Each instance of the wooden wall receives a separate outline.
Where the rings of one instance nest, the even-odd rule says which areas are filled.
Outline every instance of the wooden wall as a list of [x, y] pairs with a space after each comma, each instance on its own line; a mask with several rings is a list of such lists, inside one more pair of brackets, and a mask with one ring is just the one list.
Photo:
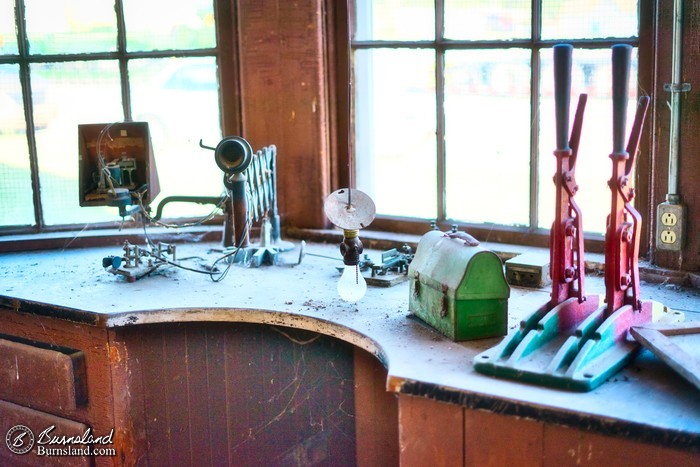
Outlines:
[[278, 176], [280, 211], [283, 223], [297, 227], [322, 228], [329, 226], [322, 208], [324, 199], [331, 192], [328, 78], [326, 60], [326, 20], [323, 0], [236, 0], [240, 72], [242, 133], [255, 149], [271, 144], [278, 146]]
[[[683, 93], [681, 99], [681, 125], [680, 134], [681, 142], [679, 162], [679, 191], [683, 203], [688, 207], [688, 220], [685, 248], [679, 253], [652, 249], [652, 258], [656, 264], [665, 268], [699, 272], [700, 267], [700, 133], [697, 129], [700, 124], [700, 56], [697, 52], [700, 48], [700, 2], [685, 1], [685, 14], [682, 65], [682, 82], [692, 84], [691, 92]], [[655, 225], [656, 206], [665, 200], [668, 182], [669, 132], [670, 111], [668, 105], [670, 94], [663, 90], [663, 84], [671, 82], [673, 22], [673, 1], [658, 1], [658, 20], [655, 24], [655, 32], [657, 36], [654, 65], [658, 71], [657, 78], [653, 85], [652, 134], [653, 141], [652, 165], [654, 169], [654, 176], [651, 182], [651, 204], [649, 212], [641, 211], [649, 225]], [[654, 232], [652, 228], [650, 242], [655, 246]]]

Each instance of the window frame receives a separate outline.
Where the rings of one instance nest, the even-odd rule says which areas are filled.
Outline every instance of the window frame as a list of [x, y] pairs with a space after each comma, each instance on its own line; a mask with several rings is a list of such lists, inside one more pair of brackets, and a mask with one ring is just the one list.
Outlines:
[[[236, 52], [236, 40], [235, 3], [227, 0], [212, 0], [215, 23], [215, 46], [210, 48], [143, 51], [127, 51], [123, 0], [114, 0], [117, 35], [116, 50], [109, 52], [52, 54], [30, 54], [26, 26], [26, 20], [24, 0], [15, 0], [15, 26], [17, 37], [18, 54], [0, 55], [0, 64], [15, 64], [19, 66], [19, 76], [25, 112], [26, 131], [35, 224], [31, 226], [0, 226], [0, 236], [74, 231], [86, 228], [84, 224], [45, 225], [43, 217], [36, 136], [36, 130], [34, 126], [30, 68], [30, 64], [85, 61], [116, 60], [119, 64], [122, 107], [125, 121], [132, 121], [130, 82], [128, 72], [128, 62], [133, 59], [154, 58], [211, 57], [216, 60], [219, 86], [220, 123], [223, 134], [241, 134], [240, 84], [238, 70], [238, 58]], [[121, 221], [88, 224], [90, 229], [109, 229], [123, 226]], [[134, 222], [126, 222], [126, 227], [137, 227]], [[221, 216], [217, 216], [213, 222], [220, 221]], [[179, 219], [186, 222], [191, 219]]]
[[[444, 230], [456, 225], [485, 241], [547, 247], [549, 243], [549, 229], [538, 227], [538, 183], [541, 176], [538, 172], [539, 156], [538, 151], [539, 125], [532, 125], [530, 131], [530, 167], [535, 169], [530, 171], [529, 223], [527, 227], [460, 222], [447, 219], [445, 215], [445, 178], [444, 57], [447, 50], [465, 50], [523, 48], [530, 50], [531, 70], [530, 120], [535, 122], [539, 101], [539, 52], [563, 41], [541, 38], [542, 1], [534, 0], [531, 12], [531, 35], [529, 39], [480, 41], [444, 39], [444, 0], [435, 0], [435, 40], [417, 41], [357, 40], [347, 30], [355, 31], [355, 1], [348, 1], [348, 9], [338, 8], [333, 22], [337, 33], [334, 43], [338, 58], [335, 64], [335, 83], [349, 83], [349, 65], [355, 50], [378, 48], [410, 48], [433, 49], [436, 55], [437, 181], [438, 214], [437, 225]], [[638, 0], [638, 33], [636, 37], [609, 39], [579, 39], [565, 40], [576, 48], [589, 49], [609, 47], [614, 44], [627, 44], [638, 48], [638, 89], [653, 89], [654, 20], [658, 13], [658, 6], [654, 0]], [[338, 157], [337, 174], [339, 180], [354, 180], [353, 152], [355, 136], [354, 107], [349, 86], [336, 85], [338, 113], [335, 123], [335, 140]], [[643, 214], [651, 213], [649, 191], [651, 182], [652, 114], [644, 128], [637, 165], [636, 178], [637, 196], [634, 202]], [[428, 223], [422, 219], [383, 215], [378, 215], [370, 229], [421, 235], [428, 230]], [[597, 234], [585, 234], [585, 246], [588, 251], [604, 252], [604, 236]], [[648, 238], [649, 227], [644, 223], [641, 238]], [[344, 112], [350, 116], [350, 123], [343, 116]]]
[[[325, 0], [318, 0], [304, 4], [304, 8], [320, 9], [325, 62], [320, 69], [306, 72], [310, 76], [317, 72], [324, 79], [317, 91], [319, 100], [328, 115], [318, 121], [324, 126], [317, 128], [307, 125], [316, 139], [300, 148], [291, 145], [287, 150], [293, 152], [284, 157], [285, 167], [301, 163], [313, 164], [315, 173], [328, 187], [328, 192], [349, 184], [350, 176], [348, 150], [352, 148], [352, 134], [348, 79], [348, 27], [349, 23], [348, 4]], [[245, 129], [255, 136], [264, 131], [252, 124], [266, 112], [258, 106], [246, 105], [242, 98], [245, 89], [249, 101], [258, 97], [259, 87], [252, 88], [245, 80], [248, 74], [260, 78], [261, 71], [256, 63], [248, 63], [244, 71], [241, 65], [246, 63], [246, 51], [251, 42], [265, 36], [270, 27], [280, 27], [279, 18], [273, 16], [263, 24], [246, 22], [248, 3], [235, 0], [214, 0], [219, 72], [222, 127], [223, 134], [241, 134]], [[648, 247], [653, 245], [654, 200], [659, 198], [659, 187], [666, 172], [664, 150], [665, 144], [656, 133], [663, 130], [666, 120], [661, 98], [654, 99], [641, 141], [641, 150], [637, 160], [636, 204], [644, 219], [642, 226], [642, 253], [654, 253]], [[120, 226], [116, 224], [90, 224], [89, 229], [102, 229], [86, 235], [74, 236], [75, 226], [48, 227], [40, 232], [37, 228], [14, 229], [0, 228], [0, 251], [19, 251], [31, 249], [91, 246], [120, 243], [127, 231], [104, 230]], [[659, 29], [661, 13], [668, 14], [667, 8], [656, 0], [639, 0], [639, 87], [661, 93], [661, 73], [657, 71], [661, 55], [658, 48], [665, 45], [668, 34]], [[322, 196], [302, 200], [294, 198], [289, 202], [290, 215], [283, 222], [286, 228], [293, 228], [286, 234], [294, 236], [297, 230], [325, 229], [330, 226], [322, 212]], [[494, 230], [488, 226], [459, 224], [482, 240], [525, 245], [548, 246], [548, 231], [531, 231], [527, 229], [503, 227]], [[427, 230], [426, 221], [382, 216], [374, 221], [370, 228], [388, 233], [398, 232], [422, 235]], [[587, 251], [603, 251], [603, 240], [586, 240]], [[216, 240], [218, 229], [212, 225], [200, 228], [210, 232], [199, 238]], [[328, 151], [309, 151], [310, 146], [316, 148], [327, 137]], [[274, 141], [290, 125], [286, 123], [270, 136]], [[301, 93], [283, 97], [301, 105]], [[281, 199], [291, 190], [281, 183]], [[451, 225], [443, 220], [439, 226], [447, 230]], [[654, 183], [656, 167], [660, 181]]]

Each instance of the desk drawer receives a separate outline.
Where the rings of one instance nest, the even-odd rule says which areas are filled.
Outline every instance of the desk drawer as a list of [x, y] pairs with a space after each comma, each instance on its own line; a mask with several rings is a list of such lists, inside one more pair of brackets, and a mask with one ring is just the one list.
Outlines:
[[[0, 432], [4, 442], [0, 443], [0, 465], [85, 466], [92, 465], [92, 455], [83, 453], [93, 445], [74, 444], [46, 443], [47, 438], [81, 437], [89, 428], [85, 424], [48, 414], [0, 400]], [[81, 450], [76, 454], [74, 450], [71, 455], [58, 451], [62, 449], [72, 449]], [[9, 442], [19, 453], [12, 452], [7, 444]], [[30, 443], [30, 437], [25, 428], [30, 430], [34, 440]], [[29, 452], [21, 452], [33, 444]], [[15, 427], [19, 427], [11, 433], [9, 432]], [[54, 451], [41, 451], [41, 449]], [[42, 431], [47, 433], [42, 436]]]
[[0, 399], [52, 412], [62, 412], [74, 410], [87, 402], [87, 390], [85, 364], [85, 356], [82, 351], [0, 335]]

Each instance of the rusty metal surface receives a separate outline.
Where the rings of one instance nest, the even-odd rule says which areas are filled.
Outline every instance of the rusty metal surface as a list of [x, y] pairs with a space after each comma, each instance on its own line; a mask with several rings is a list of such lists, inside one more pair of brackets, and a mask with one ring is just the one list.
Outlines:
[[[376, 213], [376, 209], [373, 200], [366, 194], [356, 189], [342, 188], [328, 195], [324, 203], [324, 210], [329, 220], [336, 226], [346, 230], [358, 230], [368, 227], [374, 219]], [[351, 194], [349, 198], [349, 190]]]

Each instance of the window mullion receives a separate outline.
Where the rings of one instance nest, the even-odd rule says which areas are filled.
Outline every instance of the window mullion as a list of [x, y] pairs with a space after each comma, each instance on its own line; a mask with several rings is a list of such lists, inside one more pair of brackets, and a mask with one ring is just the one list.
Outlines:
[[443, 44], [444, 20], [444, 0], [435, 0], [435, 31], [436, 43], [435, 54], [436, 60], [435, 65], [436, 109], [437, 177], [437, 216], [438, 220], [444, 220], [446, 217], [446, 161], [445, 148], [446, 144], [445, 139], [445, 112], [444, 101], [445, 97], [444, 86], [444, 81], [445, 48]]
[[20, 79], [25, 116], [26, 133], [29, 153], [30, 171], [36, 228], [39, 231], [43, 230], [44, 226], [43, 212], [41, 202], [41, 195], [36, 141], [34, 123], [29, 61], [29, 44], [26, 29], [26, 21], [24, 4], [24, 0], [15, 0], [15, 22], [17, 34], [17, 41], [19, 56]]
[[124, 116], [126, 121], [132, 121], [130, 90], [130, 86], [128, 74], [128, 61], [126, 55], [126, 47], [127, 43], [123, 4], [123, 0], [115, 0], [115, 5], [117, 25], [117, 51], [119, 58], [120, 79], [122, 95], [122, 101]]
[[539, 115], [540, 97], [540, 53], [537, 45], [541, 40], [542, 12], [542, 0], [532, 0], [531, 33], [531, 85], [530, 102], [531, 110], [530, 114], [531, 128], [530, 163], [529, 231], [535, 231], [539, 224], [539, 214], [538, 210], [539, 200], [539, 141], [540, 119]]

